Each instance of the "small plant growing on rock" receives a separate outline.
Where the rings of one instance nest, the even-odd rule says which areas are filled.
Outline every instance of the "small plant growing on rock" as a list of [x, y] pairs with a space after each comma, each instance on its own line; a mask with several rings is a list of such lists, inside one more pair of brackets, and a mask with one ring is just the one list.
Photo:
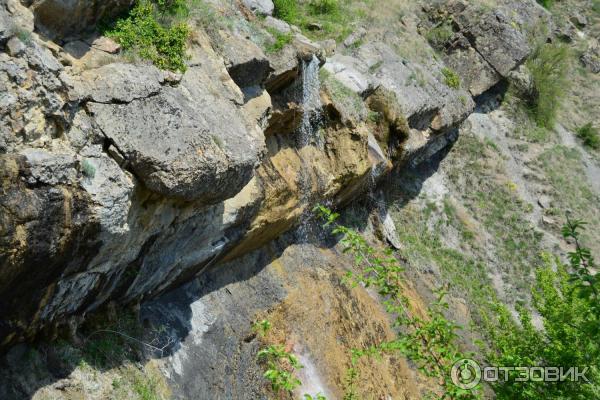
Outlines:
[[444, 67], [441, 71], [444, 77], [445, 84], [449, 87], [453, 89], [458, 89], [460, 86], [460, 78], [456, 72], [451, 69]]
[[257, 357], [259, 361], [267, 362], [267, 369], [263, 375], [270, 383], [273, 391], [278, 392], [282, 391], [291, 392], [297, 387], [301, 385], [300, 380], [294, 377], [294, 371], [302, 367], [297, 358], [286, 350], [283, 345], [271, 345], [259, 351]]
[[96, 171], [96, 169], [92, 163], [86, 159], [84, 159], [81, 163], [81, 170], [84, 176], [89, 177], [87, 178], [93, 179], [95, 175]]
[[272, 326], [269, 320], [263, 319], [263, 320], [255, 322], [252, 324], [252, 328], [254, 332], [263, 337], [269, 332]]
[[443, 48], [447, 42], [451, 39], [454, 33], [451, 25], [450, 21], [443, 21], [428, 31], [425, 36], [428, 41], [434, 48], [439, 49]]
[[593, 126], [591, 122], [590, 122], [577, 129], [576, 133], [578, 137], [582, 140], [584, 145], [596, 150], [600, 149], [600, 134], [597, 129]]
[[304, 400], [326, 400], [326, 397], [320, 393], [315, 396], [310, 396], [312, 395], [306, 394], [304, 396]]
[[267, 45], [265, 49], [267, 53], [275, 53], [281, 50], [288, 44], [292, 42], [294, 36], [291, 32], [287, 33], [283, 33], [275, 29], [271, 28], [267, 28], [267, 31], [272, 34], [275, 39], [273, 43]]
[[142, 58], [150, 60], [159, 68], [175, 71], [185, 71], [186, 49], [186, 43], [190, 33], [190, 29], [186, 23], [179, 23], [172, 26], [163, 26], [157, 19], [161, 13], [171, 12], [180, 13], [183, 2], [175, 0], [171, 1], [163, 0], [156, 4], [147, 0], [139, 0], [137, 4], [130, 12], [129, 16], [116, 22], [113, 27], [107, 30], [105, 34], [120, 43], [124, 50], [131, 50]]

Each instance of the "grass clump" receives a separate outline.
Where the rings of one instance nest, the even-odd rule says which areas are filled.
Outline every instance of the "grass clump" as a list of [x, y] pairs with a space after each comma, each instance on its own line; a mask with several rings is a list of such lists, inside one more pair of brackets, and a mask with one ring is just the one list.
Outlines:
[[444, 67], [441, 71], [444, 77], [445, 84], [449, 87], [453, 89], [458, 89], [460, 86], [460, 79], [457, 73], [451, 69]]
[[537, 0], [537, 2], [545, 8], [548, 9], [550, 9], [553, 4], [554, 4], [555, 0]]
[[443, 47], [454, 34], [452, 27], [449, 21], [443, 21], [443, 22], [429, 30], [426, 35], [426, 38], [431, 45], [435, 48], [439, 49]]
[[144, 59], [150, 60], [153, 64], [162, 69], [185, 72], [186, 66], [186, 43], [190, 33], [190, 29], [187, 24], [182, 22], [171, 25], [169, 15], [182, 14], [188, 12], [183, 0], [158, 0], [154, 2], [146, 0], [139, 0], [127, 17], [116, 21], [113, 26], [104, 32], [108, 36], [114, 39], [126, 50], [130, 51]]
[[527, 66], [531, 74], [532, 81], [532, 85], [527, 96], [527, 105], [533, 119], [539, 127], [553, 128], [556, 119], [556, 115], [568, 84], [567, 78], [567, 74], [569, 66], [569, 52], [568, 47], [562, 44], [546, 43], [537, 45], [532, 55], [527, 62]]
[[330, 15], [339, 14], [340, 8], [338, 0], [311, 0], [309, 4], [309, 9], [313, 15], [324, 15], [328, 14]]
[[295, 0], [274, 0], [274, 13], [276, 17], [285, 21], [289, 23], [294, 23], [298, 15], [298, 6]]
[[593, 126], [591, 122], [579, 128], [576, 132], [577, 136], [582, 140], [584, 145], [596, 150], [600, 149], [600, 135], [597, 129]]
[[267, 31], [272, 34], [275, 40], [271, 43], [265, 46], [265, 51], [268, 53], [275, 53], [279, 51], [284, 48], [287, 44], [291, 43], [294, 37], [293, 32], [284, 33], [272, 28], [267, 28]]
[[352, 1], [330, 0], [310, 0], [306, 1], [290, 0], [274, 0], [275, 10], [275, 16], [287, 22], [298, 26], [303, 29], [304, 34], [312, 39], [319, 40], [333, 38], [340, 42], [344, 40], [352, 31], [354, 25], [359, 17], [358, 12], [354, 7]]

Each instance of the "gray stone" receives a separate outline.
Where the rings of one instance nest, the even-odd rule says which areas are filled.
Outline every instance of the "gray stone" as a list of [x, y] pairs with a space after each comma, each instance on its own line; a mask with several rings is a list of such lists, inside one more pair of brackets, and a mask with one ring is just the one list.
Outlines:
[[551, 199], [549, 196], [543, 195], [538, 198], [538, 202], [539, 206], [543, 208], [543, 209], [547, 209], [551, 207]]
[[[202, 201], [212, 203], [235, 195], [250, 179], [264, 146], [263, 139], [248, 129], [236, 106], [219, 95], [219, 81], [207, 75], [205, 70], [191, 67], [184, 76], [179, 87], [164, 86], [159, 93], [144, 97], [130, 96], [127, 104], [105, 104], [93, 102], [88, 103], [88, 107], [101, 130], [127, 159], [130, 167], [149, 189], [167, 197]], [[147, 69], [139, 69], [139, 77], [143, 76]], [[104, 96], [104, 100], [115, 96]]]
[[460, 76], [462, 85], [467, 88], [472, 96], [478, 96], [496, 84], [502, 78], [473, 47], [468, 46], [465, 48], [460, 47], [450, 50], [444, 57], [446, 64]]
[[[390, 48], [386, 44], [380, 43], [376, 44], [368, 44], [360, 48], [358, 56], [363, 59], [365, 53], [372, 57], [372, 53], [377, 53], [382, 65], [377, 73], [378, 83], [396, 94], [397, 100], [406, 117], [410, 127], [419, 130], [431, 129], [435, 131], [441, 131], [454, 126], [465, 119], [472, 111], [475, 105], [471, 97], [466, 91], [452, 89], [442, 82], [443, 78], [434, 77], [430, 71], [417, 64], [412, 63], [402, 59]], [[369, 50], [364, 50], [363, 47], [369, 47]]]
[[365, 29], [361, 27], [355, 31], [350, 34], [343, 42], [344, 46], [349, 47], [353, 47], [360, 43], [364, 38], [367, 33]]
[[84, 71], [78, 76], [72, 78], [73, 90], [70, 97], [82, 101], [91, 101], [101, 103], [127, 103], [137, 99], [143, 99], [158, 94], [161, 89], [165, 74], [154, 66], [146, 65], [137, 66], [132, 64], [114, 63], [95, 69]]
[[65, 44], [63, 48], [69, 55], [77, 59], [80, 59], [86, 55], [92, 48], [88, 44], [81, 40], [74, 40], [76, 41], [71, 41]]
[[25, 158], [29, 167], [30, 179], [32, 184], [40, 183], [42, 184], [53, 185], [73, 183], [77, 180], [77, 167], [78, 163], [72, 154], [61, 154], [51, 153], [45, 150], [28, 148], [21, 153]]
[[471, 44], [477, 51], [500, 75], [505, 76], [513, 69], [522, 63], [530, 52], [526, 37], [511, 25], [511, 20], [499, 11], [495, 11], [481, 15], [474, 7], [470, 7], [460, 14], [454, 17], [462, 33], [471, 40]]
[[255, 13], [261, 15], [272, 15], [274, 11], [274, 5], [272, 0], [243, 0], [243, 4]]
[[241, 88], [258, 85], [262, 85], [271, 70], [268, 60], [262, 50], [255, 44], [246, 38], [221, 31], [218, 47], [222, 56], [224, 57], [229, 74], [235, 83]]
[[266, 27], [274, 29], [281, 33], [287, 34], [292, 32], [290, 25], [286, 22], [282, 20], [274, 18], [270, 16], [267, 16], [264, 21], [264, 24]]
[[6, 47], [9, 54], [14, 57], [21, 55], [25, 50], [26, 47], [24, 43], [16, 37], [12, 37], [7, 43]]
[[113, 40], [104, 36], [100, 36], [94, 40], [90, 45], [94, 48], [98, 50], [103, 51], [110, 54], [116, 54], [121, 50], [121, 46]]
[[326, 60], [328, 61], [322, 67], [336, 78], [342, 84], [354, 92], [360, 95], [364, 94], [369, 88], [373, 86], [373, 80], [369, 76], [358, 71], [355, 67], [356, 59], [348, 56], [338, 54]]

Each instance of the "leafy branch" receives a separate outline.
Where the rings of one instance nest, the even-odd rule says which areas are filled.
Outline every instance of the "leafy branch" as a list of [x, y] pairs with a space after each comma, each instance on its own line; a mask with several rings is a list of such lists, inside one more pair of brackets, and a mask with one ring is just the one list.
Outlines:
[[436, 291], [437, 297], [424, 318], [418, 316], [411, 309], [409, 300], [403, 293], [403, 275], [404, 269], [399, 263], [391, 249], [375, 250], [361, 234], [336, 222], [340, 215], [321, 205], [317, 205], [313, 211], [324, 220], [324, 227], [331, 230], [331, 234], [341, 236], [340, 242], [344, 249], [343, 252], [354, 256], [355, 264], [362, 269], [360, 273], [348, 272], [346, 278], [353, 286], [361, 284], [367, 287], [374, 287], [383, 299], [383, 304], [387, 312], [394, 316], [394, 327], [401, 331], [396, 339], [361, 350], [353, 350], [353, 365], [349, 389], [346, 399], [353, 399], [355, 391], [352, 387], [356, 380], [355, 364], [357, 359], [366, 356], [378, 356], [384, 353], [400, 352], [415, 362], [425, 375], [437, 379], [442, 390], [441, 399], [480, 399], [479, 389], [463, 390], [452, 383], [450, 371], [455, 361], [468, 357], [459, 350], [456, 331], [459, 326], [445, 318], [444, 310], [448, 309], [448, 304], [444, 301], [445, 291]]

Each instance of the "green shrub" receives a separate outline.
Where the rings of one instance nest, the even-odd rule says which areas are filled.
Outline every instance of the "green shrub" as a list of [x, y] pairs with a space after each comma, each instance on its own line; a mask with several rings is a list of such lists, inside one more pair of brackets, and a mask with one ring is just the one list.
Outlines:
[[556, 114], [559, 108], [568, 83], [567, 80], [567, 74], [569, 66], [569, 52], [568, 47], [562, 44], [544, 43], [536, 46], [531, 57], [527, 62], [527, 66], [531, 74], [532, 82], [532, 86], [527, 96], [528, 107], [533, 119], [540, 127], [553, 128], [556, 118]]
[[445, 21], [429, 30], [426, 35], [426, 38], [431, 45], [435, 48], [441, 49], [446, 43], [454, 34], [452, 27], [449, 21]]
[[585, 145], [594, 149], [600, 149], [600, 135], [597, 129], [593, 126], [591, 122], [579, 128], [576, 132], [578, 137], [582, 140]]
[[502, 379], [492, 385], [498, 400], [576, 399], [587, 399], [598, 398], [600, 379], [598, 368], [600, 364], [599, 330], [600, 310], [597, 267], [589, 249], [581, 247], [579, 229], [585, 225], [582, 221], [568, 221], [562, 232], [564, 237], [576, 245], [573, 251], [568, 254], [569, 265], [564, 265], [559, 258], [545, 255], [543, 264], [537, 271], [532, 295], [534, 308], [543, 323], [543, 331], [534, 326], [531, 312], [522, 307], [518, 309], [520, 321], [516, 324], [511, 313], [506, 307], [499, 305], [496, 316], [488, 329], [489, 341], [494, 347], [487, 357], [490, 365], [501, 366], [531, 366], [574, 367], [582, 368], [589, 366], [586, 376], [589, 381], [572, 382], [568, 379], [560, 382], [518, 381], [518, 371], [510, 372], [508, 382]]
[[452, 70], [448, 68], [444, 67], [441, 71], [443, 75], [445, 80], [445, 84], [449, 87], [454, 89], [458, 89], [460, 86], [460, 79], [457, 73]]
[[[113, 27], [104, 33], [108, 36], [114, 38], [124, 49], [132, 51], [142, 58], [150, 60], [158, 67], [162, 69], [185, 71], [186, 67], [185, 63], [186, 57], [185, 53], [187, 40], [190, 33], [188, 25], [184, 23], [179, 23], [173, 26], [165, 27], [158, 22], [157, 15], [163, 6], [163, 10], [173, 10], [167, 7], [167, 2], [164, 0], [157, 5], [146, 0], [140, 0], [130, 12], [128, 17], [116, 21]], [[181, 1], [173, 1], [172, 6]]]
[[165, 13], [173, 15], [178, 14], [187, 14], [188, 11], [187, 2], [186, 0], [156, 0], [157, 9], [162, 13]]
[[284, 391], [290, 393], [297, 387], [301, 385], [301, 381], [294, 376], [295, 369], [304, 368], [299, 362], [296, 356], [286, 351], [284, 345], [271, 345], [258, 352], [257, 356], [258, 360], [266, 362], [267, 368], [263, 376], [271, 383], [271, 388], [276, 392]]
[[536, 1], [544, 7], [544, 8], [548, 9], [553, 5], [555, 0], [538, 0]]
[[285, 21], [289, 23], [294, 23], [297, 17], [298, 13], [298, 8], [296, 0], [274, 0], [274, 7], [275, 5], [274, 13], [276, 17]]
[[316, 15], [320, 15], [329, 14], [330, 15], [339, 13], [339, 5], [338, 0], [311, 0], [309, 4], [309, 9], [312, 14]]

